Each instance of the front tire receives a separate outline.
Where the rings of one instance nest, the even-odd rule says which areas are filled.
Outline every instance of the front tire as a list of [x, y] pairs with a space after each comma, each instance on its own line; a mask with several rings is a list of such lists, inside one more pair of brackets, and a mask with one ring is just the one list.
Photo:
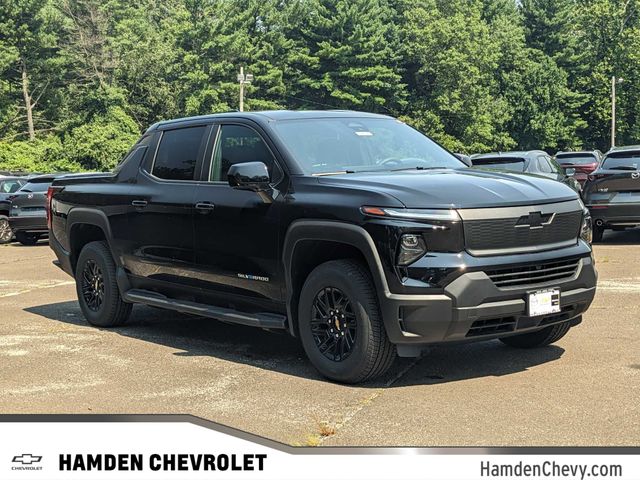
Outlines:
[[387, 336], [378, 304], [376, 292], [368, 271], [359, 263], [353, 260], [334, 260], [322, 264], [314, 269], [308, 277], [302, 289], [299, 304], [298, 320], [300, 337], [307, 356], [320, 373], [329, 379], [346, 383], [358, 383], [378, 377], [388, 370], [396, 356], [396, 349]]
[[91, 242], [84, 247], [79, 256], [75, 271], [76, 287], [79, 303], [84, 316], [90, 324], [100, 327], [112, 327], [119, 326], [125, 323], [131, 313], [132, 304], [123, 302], [116, 281], [116, 267], [108, 247], [105, 242]]
[[528, 333], [500, 338], [503, 343], [512, 347], [521, 348], [535, 348], [547, 346], [556, 342], [566, 335], [571, 327], [570, 322], [566, 322], [555, 325], [552, 325], [536, 332]]
[[10, 243], [13, 237], [13, 233], [9, 223], [8, 217], [4, 215], [0, 215], [0, 244], [5, 244]]

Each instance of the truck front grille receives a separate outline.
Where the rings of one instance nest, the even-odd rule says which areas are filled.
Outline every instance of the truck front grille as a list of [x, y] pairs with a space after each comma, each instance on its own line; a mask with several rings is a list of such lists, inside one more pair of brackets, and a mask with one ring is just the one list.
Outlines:
[[550, 282], [558, 282], [572, 278], [576, 273], [580, 264], [580, 258], [542, 263], [524, 266], [504, 268], [485, 272], [498, 288], [519, 287], [526, 287], [533, 286]]
[[459, 211], [462, 218], [466, 250], [474, 256], [504, 255], [547, 250], [566, 247], [577, 243], [583, 216], [582, 208], [577, 200], [553, 204], [506, 208], [464, 209]]

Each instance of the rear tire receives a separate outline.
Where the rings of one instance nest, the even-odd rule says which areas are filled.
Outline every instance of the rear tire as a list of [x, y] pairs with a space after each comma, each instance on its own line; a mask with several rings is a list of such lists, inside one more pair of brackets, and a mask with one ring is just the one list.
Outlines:
[[31, 246], [36, 245], [41, 236], [32, 233], [24, 232], [17, 232], [15, 236], [16, 236], [16, 240], [20, 243], [25, 246]]
[[13, 237], [13, 233], [10, 226], [9, 222], [8, 217], [4, 215], [0, 215], [0, 244], [5, 244], [10, 243]]
[[396, 347], [388, 339], [378, 304], [376, 292], [368, 271], [359, 263], [353, 260], [334, 260], [322, 264], [314, 269], [308, 277], [302, 289], [299, 304], [298, 320], [300, 337], [307, 356], [320, 373], [329, 379], [346, 383], [358, 383], [378, 377], [388, 370], [396, 356]]
[[570, 321], [550, 326], [535, 332], [523, 334], [500, 338], [503, 343], [512, 347], [521, 348], [535, 348], [547, 346], [559, 340], [566, 335], [571, 327]]
[[604, 232], [604, 227], [594, 226], [592, 230], [592, 235], [593, 235], [592, 239], [593, 243], [598, 243], [602, 241]]
[[91, 242], [84, 247], [79, 256], [75, 272], [77, 294], [79, 303], [84, 316], [90, 324], [100, 327], [112, 327], [119, 326], [125, 323], [131, 313], [132, 304], [123, 302], [116, 281], [116, 267], [108, 247], [105, 242]]

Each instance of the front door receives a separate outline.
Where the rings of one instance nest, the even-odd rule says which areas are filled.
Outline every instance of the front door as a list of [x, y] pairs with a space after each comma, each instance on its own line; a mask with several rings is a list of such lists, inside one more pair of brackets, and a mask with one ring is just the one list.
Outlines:
[[230, 187], [227, 180], [227, 173], [232, 164], [257, 161], [266, 163], [272, 180], [276, 183], [284, 176], [275, 159], [272, 151], [259, 133], [250, 126], [239, 124], [222, 124], [215, 137], [209, 164], [205, 163], [205, 172], [203, 177], [209, 180], [199, 184], [196, 194], [195, 234], [196, 260], [200, 287], [227, 304], [234, 306], [244, 298], [251, 297], [254, 302], [264, 300], [265, 305], [282, 300], [282, 270], [279, 252], [278, 226], [282, 195], [276, 195], [273, 202], [267, 203], [255, 192], [239, 190]]

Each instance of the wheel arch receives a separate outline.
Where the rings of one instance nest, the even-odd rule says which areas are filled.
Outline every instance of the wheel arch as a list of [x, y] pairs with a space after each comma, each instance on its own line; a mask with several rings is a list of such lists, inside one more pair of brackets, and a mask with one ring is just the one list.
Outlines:
[[365, 229], [357, 225], [334, 221], [310, 220], [297, 220], [291, 224], [285, 237], [283, 252], [283, 258], [285, 277], [287, 314], [289, 321], [288, 330], [293, 336], [298, 336], [298, 311], [297, 307], [302, 287], [309, 274], [317, 266], [327, 261], [343, 258], [355, 258], [361, 261], [367, 268], [372, 278], [379, 297], [389, 291], [381, 261], [372, 238]]
[[[105, 241], [111, 250], [112, 242], [112, 235], [108, 220], [104, 212], [95, 209], [81, 208], [74, 208], [69, 213], [67, 219], [67, 237], [69, 240], [69, 252], [71, 265], [74, 273], [80, 252], [85, 245], [93, 241]], [[117, 265], [117, 258], [114, 259]]]

